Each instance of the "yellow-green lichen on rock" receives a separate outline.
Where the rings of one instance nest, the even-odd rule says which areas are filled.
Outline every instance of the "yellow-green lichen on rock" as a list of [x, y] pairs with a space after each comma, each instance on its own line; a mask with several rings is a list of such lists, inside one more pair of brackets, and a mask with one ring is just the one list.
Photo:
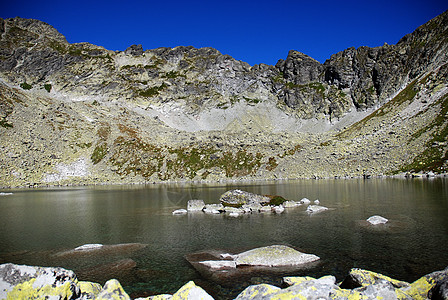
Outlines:
[[71, 299], [73, 295], [73, 291], [71, 289], [71, 282], [66, 282], [61, 285], [53, 287], [53, 286], [48, 284], [42, 286], [36, 285], [36, 278], [17, 285], [7, 295], [7, 300], [24, 299], [44, 299], [49, 296], [56, 296], [57, 299]]
[[84, 281], [80, 281], [79, 284], [81, 295], [82, 298], [83, 296], [83, 299], [96, 299], [102, 289], [101, 285], [97, 283], [90, 282]]
[[115, 279], [110, 279], [112, 280], [107, 281], [104, 286], [103, 288], [98, 295], [96, 299], [99, 300], [130, 300], [130, 299], [129, 295], [125, 292], [119, 281]]
[[263, 297], [274, 294], [280, 290], [278, 287], [267, 284], [260, 284], [258, 285], [252, 285], [248, 287], [242, 292], [241, 292], [235, 300], [246, 299], [260, 299]]
[[212, 297], [204, 290], [200, 287], [196, 285], [193, 281], [190, 281], [179, 289], [175, 294], [173, 294], [172, 300], [213, 300], [213, 297]]
[[391, 278], [387, 276], [374, 272], [357, 268], [353, 268], [350, 272], [346, 279], [341, 283], [341, 288], [353, 288], [362, 287], [374, 284], [381, 280], [384, 280], [391, 283], [395, 288], [400, 288], [404, 287], [409, 286], [409, 283]]

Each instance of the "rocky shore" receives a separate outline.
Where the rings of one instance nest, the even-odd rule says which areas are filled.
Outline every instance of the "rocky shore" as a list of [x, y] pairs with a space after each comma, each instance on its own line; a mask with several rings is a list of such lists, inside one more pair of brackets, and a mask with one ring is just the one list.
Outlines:
[[[239, 300], [258, 299], [336, 299], [340, 300], [355, 299], [431, 299], [435, 300], [448, 299], [448, 268], [442, 271], [437, 271], [426, 275], [412, 283], [403, 282], [374, 272], [360, 269], [352, 269], [345, 279], [340, 283], [336, 283], [335, 277], [330, 275], [319, 278], [305, 277], [284, 277], [282, 287], [265, 284], [251, 285], [241, 292], [235, 299]], [[0, 299], [69, 299], [73, 300], [102, 299], [131, 299], [117, 279], [111, 279], [102, 286], [98, 283], [79, 281], [72, 271], [61, 268], [42, 267], [8, 264], [2, 264], [0, 268]], [[144, 298], [137, 298], [138, 300], [161, 299], [167, 299], [178, 300], [182, 299], [195, 300], [199, 299], [212, 300], [212, 296], [191, 280], [173, 294], [166, 294], [151, 296]]]

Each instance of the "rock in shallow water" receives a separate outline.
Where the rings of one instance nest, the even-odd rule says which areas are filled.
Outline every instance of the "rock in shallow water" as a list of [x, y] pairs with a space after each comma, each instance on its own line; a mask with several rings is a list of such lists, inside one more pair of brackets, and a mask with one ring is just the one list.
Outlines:
[[261, 195], [251, 193], [240, 190], [230, 190], [221, 195], [220, 202], [225, 206], [241, 207], [242, 205], [259, 204], [263, 205], [267, 204], [272, 200], [269, 197]]
[[328, 210], [328, 208], [323, 206], [315, 205], [309, 205], [306, 210], [307, 212], [311, 214], [318, 213]]
[[193, 200], [189, 200], [187, 204], [187, 211], [190, 212], [202, 211], [204, 209], [205, 205], [204, 201], [203, 200], [199, 200], [195, 199]]
[[279, 245], [274, 245], [272, 246], [262, 247], [247, 251], [239, 254], [235, 260], [237, 265], [256, 266], [266, 266], [270, 267], [287, 266], [291, 266], [303, 264], [315, 261], [321, 259], [317, 256], [312, 254], [305, 254], [287, 246]]
[[385, 224], [389, 221], [386, 218], [376, 215], [374, 216], [369, 217], [366, 221], [373, 225], [376, 225]]

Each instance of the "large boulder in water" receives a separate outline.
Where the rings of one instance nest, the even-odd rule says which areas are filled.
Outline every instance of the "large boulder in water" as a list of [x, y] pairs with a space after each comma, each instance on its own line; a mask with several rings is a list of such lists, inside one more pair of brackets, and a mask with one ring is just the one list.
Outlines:
[[220, 202], [225, 206], [237, 207], [241, 207], [244, 205], [250, 205], [255, 204], [266, 205], [270, 203], [271, 199], [270, 197], [256, 194], [236, 189], [237, 190], [230, 190], [221, 195]]
[[266, 266], [270, 267], [289, 266], [299, 265], [319, 260], [320, 259], [317, 255], [303, 253], [292, 248], [287, 246], [281, 245], [273, 245], [271, 246], [263, 247], [250, 250], [239, 254], [235, 260], [237, 265], [254, 266]]

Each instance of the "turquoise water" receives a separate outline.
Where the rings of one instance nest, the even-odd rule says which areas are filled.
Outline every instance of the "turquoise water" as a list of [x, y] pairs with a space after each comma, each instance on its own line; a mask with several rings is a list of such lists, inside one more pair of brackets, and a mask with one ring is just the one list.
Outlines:
[[[430, 179], [312, 180], [211, 185], [195, 184], [132, 186], [109, 186], [12, 190], [13, 195], [0, 196], [0, 263], [13, 263], [46, 266], [61, 266], [75, 271], [80, 279], [103, 283], [112, 276], [120, 280], [128, 293], [135, 297], [163, 293], [172, 293], [189, 280], [194, 280], [217, 299], [231, 299], [247, 285], [262, 282], [280, 284], [281, 275], [304, 275], [316, 277], [329, 274], [334, 275], [341, 281], [352, 267], [364, 268], [406, 281], [412, 281], [427, 273], [448, 267], [448, 201], [447, 178]], [[273, 244], [284, 244], [321, 257], [321, 262], [310, 269], [286, 274], [251, 274], [242, 278], [234, 278], [230, 281], [215, 281], [202, 277], [185, 259], [185, 255], [199, 251], [217, 249], [235, 253], [253, 248]], [[308, 215], [303, 207], [288, 210], [282, 214], [254, 214], [233, 218], [221, 215], [208, 215], [201, 213], [178, 216], [171, 215], [172, 210], [185, 207], [188, 199], [202, 199], [207, 203], [217, 203], [220, 195], [226, 191], [236, 188], [256, 193], [280, 195], [288, 199], [299, 200], [306, 197], [313, 201], [317, 199], [331, 210], [315, 215]], [[95, 256], [57, 256], [61, 252], [89, 243], [115, 244], [128, 243], [140, 243], [146, 246]], [[364, 220], [376, 213], [390, 219], [389, 225], [376, 228], [366, 225]]]

